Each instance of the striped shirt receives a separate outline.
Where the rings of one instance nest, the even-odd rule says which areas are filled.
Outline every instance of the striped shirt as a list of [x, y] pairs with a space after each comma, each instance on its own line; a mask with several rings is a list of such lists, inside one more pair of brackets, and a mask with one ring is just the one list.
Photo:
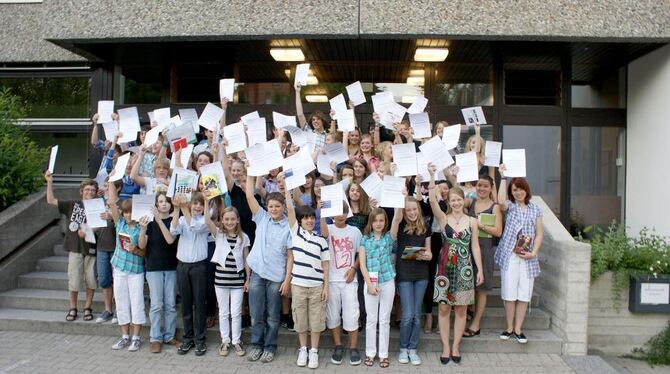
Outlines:
[[387, 231], [379, 240], [376, 239], [374, 233], [371, 233], [362, 237], [361, 241], [361, 245], [365, 250], [366, 269], [370, 272], [378, 272], [378, 282], [383, 283], [394, 279], [396, 274], [394, 267], [391, 261], [391, 255], [396, 244], [391, 238], [390, 232]]
[[[531, 238], [531, 242], [528, 248], [533, 248], [536, 232], [536, 224], [537, 218], [542, 218], [542, 211], [538, 206], [531, 202], [522, 210], [519, 204], [508, 200], [507, 205], [508, 209], [505, 218], [505, 227], [499, 244], [495, 252], [494, 257], [495, 262], [503, 269], [507, 269], [510, 258], [514, 255], [513, 251], [519, 234], [523, 234]], [[536, 278], [540, 273], [540, 268], [538, 258], [537, 257], [527, 260], [528, 278]]]
[[143, 257], [137, 255], [129, 252], [121, 247], [121, 243], [118, 234], [124, 234], [130, 236], [131, 242], [132, 245], [137, 246], [139, 237], [140, 229], [139, 224], [135, 224], [133, 228], [130, 227], [124, 218], [120, 218], [116, 226], [117, 235], [116, 242], [116, 247], [113, 255], [111, 261], [112, 266], [116, 269], [125, 273], [138, 274], [144, 273], [144, 261]]
[[[245, 278], [245, 273], [244, 269], [238, 272], [233, 249], [228, 254], [225, 260], [224, 267], [217, 263], [215, 270], [215, 278], [214, 282], [216, 287], [233, 288], [241, 288], [244, 286]], [[238, 237], [233, 237], [227, 236], [227, 242], [231, 249], [237, 246]]]
[[296, 224], [291, 230], [293, 248], [292, 249], [293, 258], [292, 279], [291, 284], [306, 287], [315, 287], [323, 284], [324, 277], [322, 261], [330, 261], [328, 242], [324, 237], [309, 232], [303, 229]]

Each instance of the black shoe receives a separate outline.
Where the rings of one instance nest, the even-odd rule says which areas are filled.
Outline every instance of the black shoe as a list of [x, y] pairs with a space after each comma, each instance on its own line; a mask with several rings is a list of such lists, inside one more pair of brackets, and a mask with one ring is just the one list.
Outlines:
[[515, 334], [512, 332], [504, 331], [500, 334], [499, 338], [502, 340], [508, 340]]
[[343, 356], [343, 348], [340, 344], [340, 346], [336, 346], [331, 357], [331, 361], [332, 363], [337, 365], [341, 364]]
[[190, 351], [190, 349], [194, 348], [195, 346], [194, 342], [190, 341], [192, 342], [183, 342], [179, 348], [178, 349], [177, 353], [180, 355], [184, 355]]
[[451, 358], [452, 361], [456, 364], [460, 364], [461, 360], [461, 356], [456, 356], [452, 355]]
[[242, 328], [246, 328], [251, 326], [251, 320], [250, 316], [246, 315], [244, 316], [242, 316]]
[[443, 365], [447, 365], [449, 362], [450, 361], [450, 357], [442, 357], [441, 355], [440, 359], [440, 363]]
[[195, 350], [195, 355], [198, 356], [202, 356], [206, 353], [207, 349], [207, 347], [205, 343], [201, 343], [203, 344], [198, 344]]
[[468, 329], [465, 330], [463, 336], [465, 338], [469, 338], [474, 337], [480, 335], [481, 329], [476, 331], [473, 330], [468, 328]]
[[294, 322], [292, 318], [290, 316], [287, 322], [287, 327], [286, 325], [287, 330], [293, 332], [295, 331], [294, 326]]
[[525, 334], [521, 333], [517, 334], [515, 333], [513, 334], [516, 339], [518, 343], [522, 344], [526, 344], [528, 341], [527, 336], [526, 338]]

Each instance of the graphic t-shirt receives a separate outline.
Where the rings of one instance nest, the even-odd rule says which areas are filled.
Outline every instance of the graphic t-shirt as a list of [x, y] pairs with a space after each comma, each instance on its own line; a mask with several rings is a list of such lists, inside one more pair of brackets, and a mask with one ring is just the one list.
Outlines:
[[67, 226], [65, 232], [65, 236], [64, 247], [66, 251], [78, 253], [85, 255], [94, 254], [96, 253], [89, 253], [90, 245], [77, 235], [81, 224], [85, 222], [85, 212], [83, 204], [80, 200], [66, 200], [64, 201], [58, 200], [58, 208], [59, 212], [67, 217]]
[[[344, 282], [346, 273], [355, 263], [357, 253], [359, 249], [362, 235], [359, 229], [351, 225], [347, 225], [343, 228], [338, 228], [334, 224], [328, 225], [329, 235], [328, 241], [330, 249], [330, 263], [329, 282]], [[352, 282], [357, 282], [356, 276]]]

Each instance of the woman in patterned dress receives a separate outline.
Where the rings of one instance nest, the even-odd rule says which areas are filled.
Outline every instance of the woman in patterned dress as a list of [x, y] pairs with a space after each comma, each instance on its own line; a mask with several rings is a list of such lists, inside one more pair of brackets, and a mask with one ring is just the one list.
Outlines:
[[[429, 193], [429, 198], [434, 217], [442, 229], [443, 246], [440, 251], [435, 279], [434, 300], [439, 306], [438, 320], [443, 348], [440, 361], [445, 366], [451, 358], [456, 364], [461, 362], [460, 345], [465, 328], [467, 306], [474, 303], [475, 285], [481, 285], [484, 281], [483, 271], [475, 271], [470, 257], [474, 258], [477, 269], [483, 269], [478, 239], [478, 226], [477, 219], [468, 216], [464, 210], [464, 194], [460, 188], [451, 188], [448, 194], [448, 209], [446, 214], [440, 209], [436, 193], [434, 177], [435, 171], [435, 166], [430, 164], [428, 168], [430, 174]], [[449, 347], [450, 322], [451, 306], [455, 308], [454, 335], [453, 346]]]

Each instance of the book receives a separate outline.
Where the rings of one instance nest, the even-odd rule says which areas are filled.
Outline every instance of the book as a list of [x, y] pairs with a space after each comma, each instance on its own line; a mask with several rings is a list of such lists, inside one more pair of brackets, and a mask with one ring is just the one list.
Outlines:
[[120, 248], [126, 251], [130, 252], [132, 245], [131, 237], [129, 235], [122, 233], [118, 233], [118, 236]]
[[192, 192], [195, 191], [193, 187], [196, 176], [189, 174], [180, 174], [174, 173], [176, 174], [175, 179], [174, 191], [173, 196], [179, 193], [184, 195], [184, 201], [188, 203], [191, 199]]
[[218, 175], [202, 175], [202, 181], [204, 188], [204, 193], [209, 200], [215, 197], [223, 194], [221, 190]]
[[[484, 213], [480, 213], [478, 218], [482, 225], [489, 227], [494, 227], [495, 225], [495, 216], [494, 214]], [[482, 230], [479, 230], [479, 235], [477, 235], [481, 238], [492, 238], [492, 235], [488, 234]]]
[[406, 260], [416, 260], [418, 256], [427, 250], [426, 247], [420, 247], [409, 246], [405, 247], [401, 255], [401, 259]]
[[517, 239], [514, 249], [514, 252], [518, 254], [523, 254], [531, 252], [530, 246], [531, 240], [529, 236], [519, 233]]

